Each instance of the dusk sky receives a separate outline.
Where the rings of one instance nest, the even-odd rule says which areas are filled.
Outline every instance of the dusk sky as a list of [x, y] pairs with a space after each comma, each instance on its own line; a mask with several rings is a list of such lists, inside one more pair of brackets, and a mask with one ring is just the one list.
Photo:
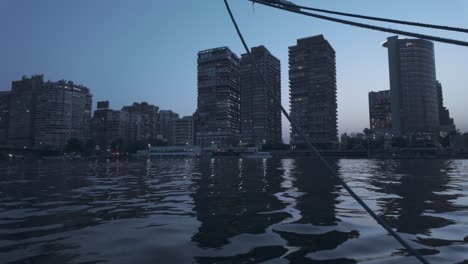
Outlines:
[[[46, 80], [66, 79], [89, 87], [93, 94], [93, 102], [109, 99], [112, 108], [119, 109], [136, 101], [145, 101], [157, 105], [162, 109], [170, 109], [182, 115], [191, 115], [196, 109], [197, 83], [197, 51], [222, 46], [228, 46], [239, 55], [244, 52], [227, 14], [222, 0], [138, 0], [134, 1], [126, 0], [0, 0], [0, 90], [10, 90], [12, 80], [19, 80], [22, 75], [44, 74]], [[296, 44], [296, 39], [319, 34], [323, 34], [336, 51], [337, 64], [339, 132], [358, 132], [369, 126], [368, 115], [368, 92], [389, 89], [387, 56], [386, 49], [380, 45], [390, 34], [336, 24], [278, 10], [256, 4], [254, 8], [248, 0], [231, 0], [231, 5], [249, 46], [265, 45], [282, 62], [282, 104], [288, 107], [288, 47]], [[468, 0], [441, 1], [437, 0], [412, 1], [402, 0], [386, 1], [364, 0], [345, 1], [335, 0], [295, 1], [295, 3], [328, 9], [406, 20], [463, 27], [468, 28]], [[467, 102], [468, 96], [468, 48], [464, 47], [435, 43], [437, 77], [443, 85], [445, 103], [461, 132], [468, 131]], [[372, 22], [387, 27], [403, 29], [468, 41], [468, 35]], [[283, 137], [289, 138], [289, 125], [284, 122]]]

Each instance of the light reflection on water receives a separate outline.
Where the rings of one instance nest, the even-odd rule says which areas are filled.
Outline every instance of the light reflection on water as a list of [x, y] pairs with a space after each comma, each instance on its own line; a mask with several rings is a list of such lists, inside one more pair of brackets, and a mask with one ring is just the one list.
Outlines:
[[[0, 260], [7, 263], [233, 263], [416, 263], [397, 243], [382, 230], [337, 183], [329, 179], [325, 169], [312, 159], [280, 159], [257, 160], [227, 159], [161, 159], [130, 161], [41, 161], [26, 163], [21, 161], [0, 163]], [[434, 263], [461, 263], [468, 260], [468, 160], [336, 160], [331, 163], [366, 202], [408, 241]]]

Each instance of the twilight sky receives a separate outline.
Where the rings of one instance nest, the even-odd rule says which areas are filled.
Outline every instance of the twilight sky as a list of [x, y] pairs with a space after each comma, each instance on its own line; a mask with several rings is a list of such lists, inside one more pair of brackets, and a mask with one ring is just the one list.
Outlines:
[[[196, 60], [198, 51], [221, 46], [228, 46], [239, 55], [244, 52], [228, 17], [222, 0], [98, 0], [0, 0], [0, 90], [10, 90], [12, 80], [20, 79], [22, 75], [43, 73], [47, 80], [67, 79], [89, 87], [93, 94], [93, 101], [110, 100], [112, 108], [118, 109], [135, 101], [147, 101], [164, 109], [170, 109], [182, 115], [192, 114], [196, 108]], [[339, 132], [357, 132], [369, 126], [367, 92], [389, 89], [387, 57], [386, 50], [380, 46], [389, 34], [351, 27], [289, 13], [258, 5], [253, 6], [246, 0], [231, 0], [231, 5], [249, 46], [265, 45], [282, 62], [282, 105], [288, 105], [288, 47], [296, 44], [296, 39], [321, 34], [329, 41], [336, 51], [337, 62]], [[343, 1], [335, 0], [296, 0], [295, 3], [328, 9], [407, 20], [464, 27], [468, 28], [468, 0], [424, 0], [414, 1], [400, 0], [386, 1], [364, 0]], [[437, 78], [443, 83], [445, 102], [461, 131], [468, 131], [467, 105], [468, 89], [468, 48], [435, 43]], [[389, 27], [460, 39], [468, 41], [468, 35], [385, 24], [373, 22]], [[289, 125], [283, 122], [283, 137], [289, 139]]]

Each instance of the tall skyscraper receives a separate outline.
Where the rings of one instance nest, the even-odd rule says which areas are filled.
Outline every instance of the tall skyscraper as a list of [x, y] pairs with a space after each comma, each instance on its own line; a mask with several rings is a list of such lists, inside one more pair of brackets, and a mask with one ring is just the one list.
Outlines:
[[168, 145], [174, 145], [175, 141], [174, 136], [174, 121], [179, 119], [179, 114], [176, 113], [171, 110], [161, 110], [159, 114], [160, 118], [160, 135], [162, 135], [164, 140], [166, 141]]
[[37, 89], [36, 104], [36, 108], [34, 120], [34, 137], [35, 147], [43, 149], [60, 150], [64, 147], [69, 139], [75, 138], [85, 143], [86, 140], [90, 139], [91, 133], [91, 118], [92, 96], [88, 88], [81, 85], [74, 84], [73, 82], [61, 80], [57, 82], [45, 82], [42, 87]]
[[160, 132], [159, 115], [159, 107], [149, 104], [146, 101], [141, 103], [134, 103], [130, 106], [124, 106], [121, 110], [129, 113], [129, 134], [128, 134], [130, 142], [140, 141], [144, 141], [147, 143], [155, 142]]
[[370, 127], [374, 132], [382, 134], [392, 133], [392, 120], [391, 99], [391, 95], [390, 90], [384, 90], [386, 91], [372, 92], [369, 93], [369, 113]]
[[109, 109], [109, 102], [98, 102], [98, 109], [94, 111], [94, 115], [92, 120], [92, 124], [93, 138], [96, 142], [100, 149], [105, 151], [111, 148], [111, 145], [118, 145], [118, 149], [123, 149], [127, 145], [128, 141], [128, 112]]
[[216, 145], [220, 148], [231, 146], [237, 146], [240, 142], [240, 102], [239, 69], [239, 60], [236, 54], [226, 47], [211, 49], [198, 52], [198, 90], [196, 120], [196, 144], [202, 146], [209, 146]]
[[390, 84], [392, 103], [392, 124], [393, 134], [397, 136], [413, 134], [432, 134], [438, 132], [439, 126], [439, 118], [434, 51], [434, 46], [432, 42], [420, 39], [398, 39], [398, 36], [388, 37], [388, 40], [382, 45], [388, 49]]
[[14, 81], [12, 83], [12, 88], [10, 98], [10, 114], [8, 132], [8, 143], [16, 147], [34, 147], [34, 121], [36, 106], [36, 101], [37, 91], [43, 84], [43, 75], [34, 75], [29, 78], [24, 76], [22, 80]]
[[11, 92], [9, 91], [0, 91], [0, 146], [5, 145], [7, 144], [8, 134], [9, 115], [10, 101], [10, 96]]
[[182, 118], [174, 121], [174, 145], [182, 146], [185, 145], [194, 145], [194, 121], [192, 116], [185, 116]]
[[257, 72], [254, 65], [247, 54], [242, 54], [240, 64], [241, 109], [241, 139], [243, 143], [259, 145], [267, 143], [272, 144], [278, 144], [282, 143], [281, 110], [280, 106], [273, 101], [273, 96], [281, 100], [281, 84], [280, 61], [275, 57], [263, 46], [252, 48], [251, 52], [259, 68], [267, 80], [271, 89], [269, 92]]
[[450, 117], [450, 113], [448, 109], [444, 106], [444, 101], [443, 96], [442, 87], [441, 83], [438, 80], [436, 84], [437, 88], [438, 105], [440, 129], [440, 132], [443, 132], [448, 133], [456, 131], [456, 127], [454, 123], [454, 119]]
[[[337, 143], [337, 97], [336, 72], [335, 51], [326, 39], [321, 35], [296, 40], [298, 45], [289, 47], [289, 69], [290, 91], [290, 106], [291, 116], [313, 144], [322, 148], [327, 148], [334, 147]], [[305, 143], [295, 129], [291, 128], [291, 144], [296, 145], [302, 145]]]

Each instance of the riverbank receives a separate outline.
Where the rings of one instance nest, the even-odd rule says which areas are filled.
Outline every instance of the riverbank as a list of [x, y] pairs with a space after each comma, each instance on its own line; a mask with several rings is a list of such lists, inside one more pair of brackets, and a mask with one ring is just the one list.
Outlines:
[[[468, 153], [457, 153], [432, 149], [401, 149], [403, 150], [389, 152], [385, 151], [377, 150], [319, 150], [319, 153], [326, 158], [365, 159], [468, 159]], [[87, 156], [78, 154], [72, 155], [45, 155], [39, 151], [31, 151], [23, 150], [20, 152], [2, 153], [0, 160], [16, 160], [20, 159], [33, 160], [41, 159], [48, 160], [100, 160], [130, 158], [146, 158], [149, 156], [129, 153], [119, 153], [119, 155], [111, 154], [104, 154]], [[306, 158], [314, 157], [317, 155], [306, 150], [271, 150], [267, 152], [274, 158], [286, 159], [291, 158]], [[215, 151], [213, 152], [202, 152], [200, 156], [202, 158], [210, 157], [219, 158], [239, 158], [245, 152], [225, 151]]]

